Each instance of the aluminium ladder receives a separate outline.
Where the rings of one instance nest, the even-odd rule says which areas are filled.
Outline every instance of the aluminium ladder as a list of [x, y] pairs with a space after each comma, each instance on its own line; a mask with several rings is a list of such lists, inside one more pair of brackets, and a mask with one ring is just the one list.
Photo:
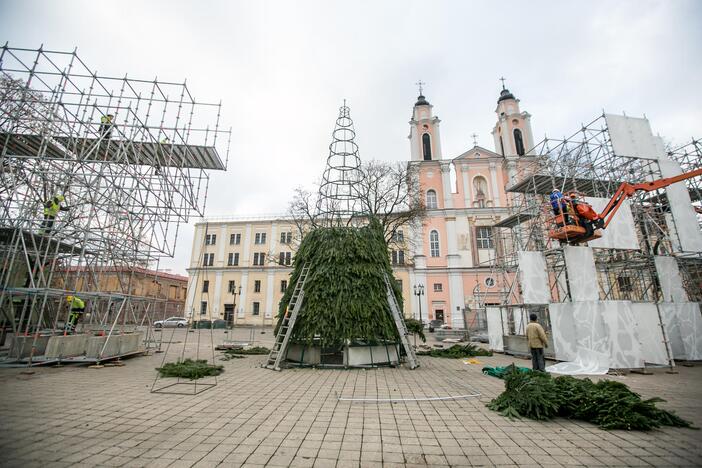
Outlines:
[[419, 367], [419, 366], [414, 349], [410, 343], [408, 337], [408, 333], [403, 315], [400, 311], [395, 295], [387, 274], [385, 274], [384, 279], [386, 287], [386, 293], [391, 312], [399, 334], [402, 345], [406, 353], [407, 361], [411, 370]]
[[293, 328], [304, 299], [304, 286], [309, 270], [309, 266], [303, 264], [303, 267], [288, 305], [288, 309], [282, 319], [277, 333], [275, 342], [266, 362], [265, 368], [281, 371], [281, 364], [285, 358], [290, 337], [292, 336]]

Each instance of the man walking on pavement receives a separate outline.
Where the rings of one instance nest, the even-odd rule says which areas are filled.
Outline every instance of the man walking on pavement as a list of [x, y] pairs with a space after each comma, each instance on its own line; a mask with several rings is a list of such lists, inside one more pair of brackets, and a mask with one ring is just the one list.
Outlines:
[[545, 372], [544, 348], [548, 348], [548, 341], [544, 330], [541, 325], [537, 322], [537, 315], [533, 313], [530, 316], [530, 322], [526, 328], [526, 333], [528, 345], [532, 358], [532, 369]]

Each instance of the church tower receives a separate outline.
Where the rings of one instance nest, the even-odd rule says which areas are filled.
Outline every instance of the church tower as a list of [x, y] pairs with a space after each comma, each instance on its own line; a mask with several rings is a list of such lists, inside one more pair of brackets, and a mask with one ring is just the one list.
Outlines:
[[519, 101], [504, 85], [504, 78], [501, 78], [502, 84], [502, 90], [498, 99], [497, 104], [496, 112], [498, 119], [492, 132], [494, 139], [496, 152], [508, 158], [522, 156], [526, 154], [534, 145], [529, 113], [520, 111]]
[[432, 111], [433, 107], [426, 99], [422, 92], [422, 87], [423, 83], [419, 82], [419, 94], [417, 102], [414, 104], [412, 118], [410, 122], [410, 135], [408, 136], [411, 146], [411, 161], [423, 161], [438, 160], [442, 159], [439, 126], [440, 122], [439, 118], [434, 116]]

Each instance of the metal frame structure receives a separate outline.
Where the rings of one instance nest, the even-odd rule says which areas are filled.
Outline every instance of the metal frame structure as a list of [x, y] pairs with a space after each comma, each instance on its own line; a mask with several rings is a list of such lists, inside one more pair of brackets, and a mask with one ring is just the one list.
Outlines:
[[361, 205], [359, 201], [358, 185], [361, 175], [360, 171], [361, 163], [358, 151], [358, 146], [355, 142], [355, 132], [349, 109], [344, 99], [344, 105], [340, 107], [332, 137], [332, 141], [329, 146], [330, 151], [320, 187], [316, 214], [323, 226], [347, 225], [360, 215]]
[[[37, 346], [38, 337], [61, 335], [69, 312], [65, 297], [76, 294], [87, 303], [83, 330], [100, 329], [108, 335], [105, 344], [94, 360], [102, 360], [110, 338], [129, 329], [146, 328], [148, 337], [157, 299], [150, 292], [135, 290], [135, 272], [153, 269], [155, 282], [160, 258], [173, 256], [180, 226], [194, 216], [203, 216], [209, 180], [209, 170], [226, 170], [231, 132], [220, 128], [221, 104], [196, 101], [185, 83], [104, 76], [92, 70], [75, 52], [10, 47], [5, 43], [0, 53], [0, 262], [0, 309], [4, 332], [26, 337], [24, 345], [3, 359], [9, 362], [35, 363], [44, 361]], [[57, 195], [63, 195], [66, 210], [47, 222], [43, 203]], [[118, 271], [117, 288], [106, 286], [105, 271]], [[225, 159], [219, 158], [223, 147]]]
[[[517, 175], [506, 189], [510, 200], [510, 215], [496, 224], [493, 229], [497, 252], [493, 270], [498, 284], [504, 328], [515, 334], [513, 314], [517, 311], [537, 312], [546, 328], [550, 328], [547, 306], [523, 304], [519, 281], [518, 251], [542, 251], [546, 259], [552, 303], [570, 301], [570, 294], [562, 245], [548, 236], [552, 216], [549, 203], [549, 194], [555, 187], [563, 192], [576, 191], [588, 197], [610, 198], [622, 182], [636, 183], [661, 179], [661, 170], [657, 160], [622, 156], [614, 152], [604, 113], [569, 137], [558, 140], [546, 138], [529, 151], [520, 161]], [[702, 254], [674, 252], [674, 230], [667, 228], [673, 222], [664, 189], [652, 192], [639, 192], [629, 200], [640, 248], [636, 250], [594, 249], [600, 300], [629, 300], [637, 302], [659, 302], [662, 298], [654, 261], [654, 255], [675, 255], [685, 281], [686, 291], [691, 299], [702, 297], [700, 290], [702, 274]], [[669, 151], [669, 157], [679, 163], [685, 172], [702, 166], [702, 142], [693, 139], [691, 143]], [[693, 201], [699, 207], [701, 181], [697, 178], [685, 181]]]

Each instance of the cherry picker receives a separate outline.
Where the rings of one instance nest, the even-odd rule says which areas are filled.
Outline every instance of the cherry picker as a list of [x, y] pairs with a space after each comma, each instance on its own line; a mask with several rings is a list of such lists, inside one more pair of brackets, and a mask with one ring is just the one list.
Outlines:
[[617, 190], [601, 213], [597, 213], [588, 203], [578, 197], [576, 193], [572, 193], [570, 197], [564, 199], [552, 221], [555, 226], [549, 233], [550, 238], [572, 245], [576, 245], [602, 237], [602, 230], [606, 229], [625, 200], [631, 197], [638, 191], [644, 191], [648, 192], [663, 188], [675, 183], [698, 176], [702, 175], [702, 167], [695, 170], [672, 177], [634, 184], [623, 182]]

